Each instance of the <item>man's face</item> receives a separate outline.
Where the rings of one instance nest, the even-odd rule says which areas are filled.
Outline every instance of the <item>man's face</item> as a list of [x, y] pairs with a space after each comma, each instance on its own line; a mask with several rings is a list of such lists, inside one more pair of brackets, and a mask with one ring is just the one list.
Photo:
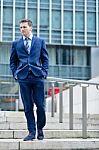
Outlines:
[[27, 22], [23, 22], [25, 23], [20, 23], [20, 30], [22, 35], [26, 37], [29, 37], [32, 31], [32, 26], [29, 26]]

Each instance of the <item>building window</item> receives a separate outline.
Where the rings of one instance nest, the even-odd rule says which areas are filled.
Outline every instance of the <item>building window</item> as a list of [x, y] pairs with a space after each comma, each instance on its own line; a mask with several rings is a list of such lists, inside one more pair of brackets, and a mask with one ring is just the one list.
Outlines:
[[87, 55], [89, 56], [90, 53], [86, 52], [88, 51], [86, 47], [78, 47], [66, 46], [62, 47], [58, 46], [56, 48], [56, 64], [67, 65], [76, 65], [81, 66], [79, 65], [85, 66], [89, 63], [86, 62], [88, 62], [87, 58], [88, 59]]

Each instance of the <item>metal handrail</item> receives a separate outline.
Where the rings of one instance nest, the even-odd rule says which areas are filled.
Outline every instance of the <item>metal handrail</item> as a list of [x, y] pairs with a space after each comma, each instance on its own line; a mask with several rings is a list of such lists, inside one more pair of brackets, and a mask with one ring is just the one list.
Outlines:
[[[52, 105], [50, 106], [55, 106], [54, 105], [54, 84], [57, 83], [59, 84], [60, 91], [59, 94], [59, 106], [60, 104], [59, 109], [59, 122], [62, 123], [63, 121], [63, 98], [62, 94], [63, 90], [61, 90], [64, 84], [67, 84], [69, 87], [69, 129], [72, 130], [73, 130], [73, 87], [76, 85], [80, 85], [82, 88], [82, 138], [86, 139], [87, 137], [87, 87], [90, 85], [95, 85], [97, 90], [99, 90], [99, 82], [88, 81], [82, 80], [65, 79], [62, 78], [48, 77], [47, 76], [47, 81], [52, 83]], [[53, 107], [52, 107], [51, 112], [53, 118], [54, 116], [54, 111]]]
[[62, 82], [76, 84], [84, 84], [97, 85], [98, 87], [99, 83], [95, 82], [82, 80], [68, 79], [59, 78], [53, 77], [47, 77], [47, 79], [50, 83], [50, 81], [58, 82]]

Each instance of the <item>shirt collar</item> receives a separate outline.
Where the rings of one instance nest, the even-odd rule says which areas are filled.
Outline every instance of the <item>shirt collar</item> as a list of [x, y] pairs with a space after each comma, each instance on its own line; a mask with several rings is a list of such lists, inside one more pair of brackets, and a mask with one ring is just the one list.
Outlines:
[[[33, 34], [32, 34], [27, 38], [31, 40], [32, 40]], [[23, 40], [27, 39], [25, 38], [27, 37], [23, 36]]]

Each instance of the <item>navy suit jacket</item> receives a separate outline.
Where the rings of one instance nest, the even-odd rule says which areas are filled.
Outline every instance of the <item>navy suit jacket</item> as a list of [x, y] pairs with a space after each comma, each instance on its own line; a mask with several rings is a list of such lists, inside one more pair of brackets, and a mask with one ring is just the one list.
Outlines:
[[22, 36], [20, 39], [16, 40], [13, 42], [12, 43], [11, 53], [10, 58], [10, 67], [12, 71], [14, 78], [16, 75], [18, 79], [25, 79], [28, 75], [29, 69], [31, 69], [31, 70], [34, 75], [34, 76], [44, 78], [42, 77], [46, 78], [48, 73], [48, 54], [44, 40], [41, 39], [37, 37], [33, 36], [31, 44], [31, 48], [30, 53], [29, 55], [26, 49], [25, 50], [24, 42]]

